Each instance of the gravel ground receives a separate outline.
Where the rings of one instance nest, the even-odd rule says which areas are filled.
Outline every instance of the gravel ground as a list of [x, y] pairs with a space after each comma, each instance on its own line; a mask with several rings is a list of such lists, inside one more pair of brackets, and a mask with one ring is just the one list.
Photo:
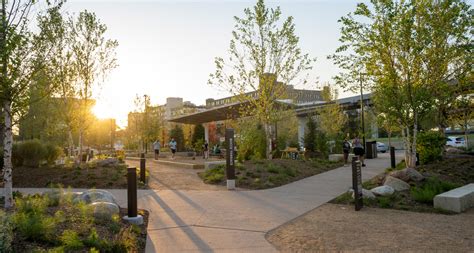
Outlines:
[[270, 231], [266, 238], [282, 252], [334, 252], [423, 252], [474, 252], [474, 209], [467, 210], [468, 212], [456, 215], [448, 215], [411, 212], [387, 209], [365, 208], [358, 212], [354, 211], [354, 207], [347, 205], [325, 204], [290, 222]]
[[[201, 169], [196, 169], [182, 168], [162, 165], [147, 161], [146, 167], [150, 174], [150, 178], [148, 184], [149, 188], [156, 190], [226, 190], [226, 186], [210, 185], [206, 184], [198, 177], [197, 173], [205, 170]], [[139, 161], [131, 160], [127, 160], [126, 163], [130, 166], [139, 167]]]

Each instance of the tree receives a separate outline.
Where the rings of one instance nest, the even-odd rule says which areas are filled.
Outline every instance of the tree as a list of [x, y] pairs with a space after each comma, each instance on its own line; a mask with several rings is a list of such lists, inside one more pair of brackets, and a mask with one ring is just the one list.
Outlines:
[[329, 138], [336, 138], [340, 133], [346, 123], [347, 118], [342, 109], [340, 105], [336, 102], [338, 95], [338, 91], [328, 85], [324, 87], [321, 94], [323, 99], [327, 104], [319, 109], [317, 111], [319, 115], [320, 127], [322, 131], [326, 133]]
[[304, 146], [306, 151], [312, 152], [316, 152], [316, 144], [317, 126], [315, 120], [314, 121], [313, 117], [308, 117], [306, 128], [306, 132], [305, 133], [303, 143], [304, 141]]
[[84, 133], [90, 125], [91, 119], [88, 112], [91, 107], [91, 100], [93, 87], [101, 84], [110, 71], [118, 66], [116, 58], [116, 54], [115, 50], [119, 43], [115, 40], [106, 39], [104, 36], [107, 29], [107, 25], [101, 23], [94, 13], [91, 13], [86, 10], [79, 13], [77, 20], [71, 17], [69, 18], [68, 27], [71, 33], [70, 40], [72, 47], [72, 54], [74, 67], [77, 74], [74, 90], [81, 103], [79, 108], [76, 112], [81, 122], [78, 129], [79, 133], [79, 157], [82, 157], [83, 137]]
[[[242, 114], [254, 116], [259, 120], [264, 127], [266, 138], [266, 158], [271, 160], [272, 148], [272, 140], [274, 132], [272, 127], [279, 118], [279, 108], [277, 100], [288, 96], [285, 84], [289, 84], [296, 80], [303, 72], [309, 70], [313, 61], [307, 54], [303, 54], [298, 46], [299, 39], [295, 34], [295, 27], [292, 16], [281, 22], [281, 11], [279, 7], [268, 9], [263, 0], [259, 0], [254, 7], [244, 9], [245, 18], [234, 17], [235, 23], [229, 50], [230, 55], [227, 61], [219, 57], [215, 59], [216, 69], [215, 73], [210, 75], [209, 84], [222, 88], [237, 96], [237, 100], [248, 105], [242, 109]], [[305, 77], [298, 80], [305, 83]], [[276, 81], [280, 79], [283, 83]]]
[[[5, 208], [9, 210], [13, 205], [12, 188], [12, 163], [11, 159], [13, 140], [12, 128], [14, 121], [19, 119], [27, 110], [29, 102], [30, 89], [37, 84], [32, 81], [34, 75], [47, 64], [42, 58], [48, 51], [49, 44], [47, 40], [39, 41], [41, 43], [32, 43], [33, 39], [32, 33], [29, 30], [28, 24], [30, 17], [30, 11], [35, 2], [34, 0], [8, 2], [5, 0], [1, 0], [0, 31], [0, 66], [1, 70], [0, 81], [0, 101], [2, 105], [4, 121], [3, 157], [4, 161], [3, 174], [5, 201]], [[48, 8], [61, 8], [62, 2], [51, 5], [48, 1]]]
[[[399, 120], [405, 144], [405, 160], [408, 167], [414, 167], [416, 160], [416, 144], [419, 122], [434, 108], [441, 105], [440, 100], [444, 100], [443, 104], [454, 99], [451, 95], [444, 97], [437, 96], [435, 90], [439, 93], [451, 78], [462, 77], [466, 73], [465, 56], [461, 56], [467, 45], [472, 45], [472, 40], [469, 35], [472, 30], [472, 12], [467, 4], [462, 1], [400, 1], [372, 0], [371, 8], [362, 3], [358, 5], [354, 13], [341, 18], [342, 27], [340, 41], [343, 43], [332, 57], [345, 74], [339, 75], [339, 80], [349, 79], [355, 77], [354, 68], [365, 75], [365, 84], [370, 84], [373, 92], [373, 98], [377, 110]], [[472, 56], [472, 52], [464, 51], [468, 55]], [[442, 25], [436, 20], [442, 20]], [[458, 51], [453, 54], [450, 50]], [[439, 64], [444, 66], [435, 66]]]
[[177, 150], [179, 151], [183, 151], [185, 146], [185, 142], [184, 133], [182, 127], [179, 125], [177, 124], [171, 129], [169, 134], [170, 138], [174, 138], [174, 139], [177, 143]]

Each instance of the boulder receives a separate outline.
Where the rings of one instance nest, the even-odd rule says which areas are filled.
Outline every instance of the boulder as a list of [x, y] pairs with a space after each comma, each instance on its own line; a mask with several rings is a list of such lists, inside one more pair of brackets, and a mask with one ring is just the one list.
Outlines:
[[119, 160], [117, 158], [109, 157], [110, 158], [105, 158], [107, 159], [97, 161], [97, 166], [102, 167], [110, 167], [115, 166], [119, 164]]
[[[376, 197], [370, 190], [362, 189], [362, 194], [363, 198], [372, 199], [376, 198]], [[352, 189], [348, 191], [352, 193], [352, 198], [354, 198], [354, 190]]]
[[391, 176], [387, 176], [385, 179], [384, 185], [392, 187], [395, 191], [401, 191], [408, 190], [410, 189], [410, 185], [402, 180], [399, 179]]
[[101, 190], [93, 189], [95, 190], [90, 190], [86, 191], [81, 194], [80, 199], [86, 203], [87, 204], [98, 202], [105, 202], [112, 203], [117, 205], [117, 202], [114, 196], [109, 192], [105, 190]]
[[392, 172], [391, 174], [390, 172], [390, 176], [397, 178], [406, 182], [413, 181], [420, 181], [424, 180], [425, 177], [420, 173], [416, 170], [412, 168], [405, 168], [405, 169]]
[[118, 205], [113, 203], [107, 202], [95, 202], [88, 205], [92, 207], [93, 212], [93, 216], [98, 219], [109, 220], [111, 220], [113, 215], [118, 215], [120, 211], [120, 209]]
[[395, 190], [391, 187], [387, 185], [383, 185], [383, 186], [376, 187], [372, 189], [371, 190], [372, 193], [379, 196], [389, 196], [393, 194]]

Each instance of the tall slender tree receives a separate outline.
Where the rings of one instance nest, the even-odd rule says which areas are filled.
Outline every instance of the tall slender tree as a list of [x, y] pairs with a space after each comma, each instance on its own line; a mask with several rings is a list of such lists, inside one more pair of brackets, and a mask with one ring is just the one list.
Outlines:
[[[35, 74], [47, 64], [41, 58], [49, 52], [49, 45], [47, 40], [43, 40], [40, 44], [32, 43], [33, 39], [32, 33], [29, 30], [30, 11], [36, 1], [32, 0], [20, 1], [11, 1], [1, 0], [0, 46], [0, 66], [1, 70], [0, 81], [0, 100], [2, 103], [2, 111], [4, 118], [3, 160], [4, 158], [3, 176], [5, 200], [5, 208], [11, 208], [13, 205], [12, 190], [12, 164], [11, 160], [13, 140], [12, 126], [15, 119], [19, 118], [18, 116], [26, 112], [25, 108], [29, 105], [30, 88], [34, 87], [36, 83], [32, 81]], [[53, 2], [48, 1], [48, 8], [61, 8], [62, 2]]]
[[[359, 4], [354, 13], [341, 18], [342, 27], [340, 40], [342, 44], [331, 58], [343, 69], [343, 74], [339, 76], [339, 80], [349, 80], [354, 77], [354, 69], [364, 73], [368, 84], [372, 85], [373, 96], [377, 111], [399, 120], [405, 142], [405, 160], [408, 167], [414, 167], [416, 160], [416, 144], [419, 122], [431, 111], [451, 103], [459, 89], [451, 86], [455, 91], [444, 92], [447, 84], [452, 79], [462, 79], [472, 68], [472, 47], [473, 13], [469, 5], [461, 0], [417, 1], [371, 0], [371, 7], [363, 3]], [[349, 87], [356, 88], [360, 85], [349, 85]]]
[[267, 159], [271, 159], [272, 149], [273, 125], [279, 118], [277, 100], [288, 96], [286, 85], [294, 82], [305, 83], [307, 75], [301, 77], [304, 72], [311, 69], [314, 59], [310, 58], [308, 54], [304, 54], [298, 46], [299, 40], [295, 33], [295, 25], [291, 16], [282, 21], [282, 13], [279, 7], [275, 9], [267, 7], [263, 0], [258, 0], [254, 7], [244, 9], [244, 18], [234, 17], [235, 23], [229, 50], [230, 56], [226, 59], [219, 57], [215, 58], [216, 72], [210, 75], [209, 84], [219, 87], [237, 96], [238, 101], [250, 104], [242, 110], [244, 114], [254, 116], [261, 122], [265, 129], [267, 143], [266, 154]]
[[67, 24], [71, 30], [70, 42], [72, 46], [72, 54], [74, 67], [77, 74], [77, 79], [75, 85], [75, 92], [80, 101], [79, 110], [76, 112], [80, 119], [81, 123], [78, 128], [79, 134], [79, 158], [82, 159], [83, 140], [84, 134], [90, 123], [89, 111], [92, 106], [91, 98], [94, 87], [100, 85], [110, 71], [117, 67], [116, 52], [115, 50], [118, 45], [117, 40], [106, 39], [105, 34], [107, 30], [107, 26], [98, 19], [95, 14], [86, 10], [79, 13], [77, 20], [71, 16]]

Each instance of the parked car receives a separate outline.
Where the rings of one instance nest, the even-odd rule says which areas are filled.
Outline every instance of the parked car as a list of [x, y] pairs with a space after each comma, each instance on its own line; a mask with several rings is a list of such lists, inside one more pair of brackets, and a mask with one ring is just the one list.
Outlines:
[[448, 136], [447, 139], [446, 146], [453, 147], [465, 147], [465, 141], [464, 137]]
[[383, 143], [379, 142], [377, 142], [377, 151], [383, 153], [387, 152], [388, 150], [388, 146]]

